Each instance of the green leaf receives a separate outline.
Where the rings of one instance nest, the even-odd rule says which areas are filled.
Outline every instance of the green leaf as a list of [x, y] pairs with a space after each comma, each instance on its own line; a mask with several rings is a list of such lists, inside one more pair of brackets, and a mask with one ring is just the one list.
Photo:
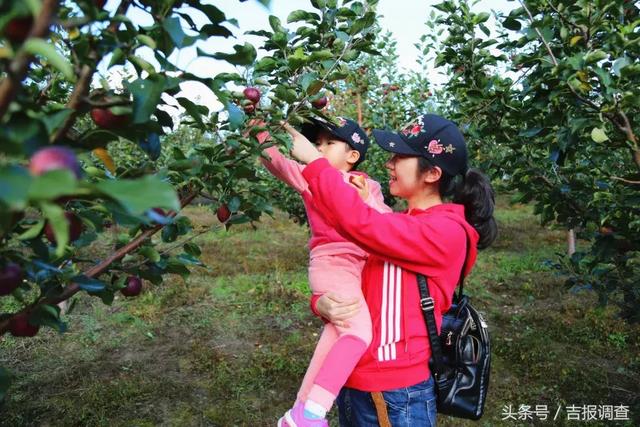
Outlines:
[[110, 61], [108, 65], [108, 69], [115, 65], [124, 65], [125, 55], [124, 51], [120, 48], [116, 48], [113, 52]]
[[517, 135], [529, 138], [534, 136], [540, 133], [543, 129], [544, 128], [539, 127], [536, 127], [522, 131]]
[[75, 176], [71, 171], [64, 169], [60, 169], [47, 172], [37, 177], [33, 178], [32, 183], [29, 189], [28, 194], [29, 199], [34, 200], [49, 200], [54, 199], [63, 195], [67, 195], [74, 194], [77, 190], [77, 181]]
[[157, 45], [154, 39], [146, 35], [142, 34], [138, 34], [135, 38], [143, 44], [155, 50], [157, 46]]
[[521, 23], [517, 20], [510, 17], [508, 17], [503, 21], [502, 26], [510, 30], [517, 31], [521, 30]]
[[160, 74], [151, 74], [145, 79], [138, 79], [130, 83], [125, 84], [133, 96], [133, 123], [135, 124], [148, 122], [151, 115], [156, 109], [161, 97], [166, 81], [165, 77]]
[[49, 134], [53, 134], [64, 122], [71, 114], [75, 110], [68, 108], [64, 108], [57, 111], [50, 113], [46, 115], [41, 119], [45, 126]]
[[51, 203], [42, 203], [41, 208], [44, 216], [47, 220], [48, 224], [52, 227], [56, 242], [55, 256], [59, 257], [63, 255], [67, 244], [69, 241], [69, 224], [64, 214], [64, 210], [59, 205]]
[[63, 74], [66, 79], [71, 82], [75, 82], [75, 77], [71, 63], [66, 58], [56, 51], [55, 46], [51, 43], [39, 38], [29, 38], [23, 45], [22, 47], [25, 51], [34, 55], [39, 55], [43, 57], [54, 67]]
[[316, 72], [309, 72], [301, 76], [299, 82], [305, 92], [307, 90], [312, 83], [314, 81], [318, 79], [319, 79], [319, 74]]
[[375, 23], [375, 12], [367, 12], [364, 17], [357, 20], [352, 24], [348, 31], [349, 34], [353, 36], [353, 35], [357, 34], [370, 27]]
[[283, 32], [284, 28], [282, 27], [281, 22], [279, 18], [273, 15], [270, 15], [268, 19], [269, 19], [269, 21], [270, 25], [274, 32]]
[[270, 57], [265, 57], [261, 59], [255, 64], [254, 70], [257, 72], [268, 72], [276, 69], [277, 67], [277, 61]]
[[232, 64], [237, 65], [249, 65], [253, 64], [256, 58], [257, 53], [253, 45], [249, 43], [245, 42], [244, 45], [235, 45], [233, 46], [235, 53], [230, 54], [219, 52], [214, 54], [213, 57], [217, 59], [225, 60]]
[[183, 246], [184, 251], [188, 254], [192, 256], [197, 257], [201, 255], [201, 250], [199, 246], [191, 242], [186, 242]]
[[88, 277], [84, 275], [79, 275], [71, 278], [70, 281], [79, 285], [80, 288], [90, 293], [97, 293], [105, 290], [106, 287], [104, 282], [93, 278]]
[[139, 254], [143, 256], [152, 262], [156, 262], [160, 261], [161, 258], [159, 252], [154, 248], [150, 246], [144, 246], [139, 250]]
[[306, 91], [309, 96], [314, 95], [318, 93], [324, 86], [324, 82], [320, 80], [316, 80], [311, 83]]
[[0, 168], [0, 200], [6, 204], [10, 210], [21, 210], [25, 208], [27, 204], [27, 195], [32, 179], [26, 169], [18, 166], [4, 166]]
[[30, 240], [35, 238], [40, 235], [45, 225], [45, 221], [44, 219], [40, 219], [39, 221], [30, 228], [16, 238], [19, 240]]
[[330, 59], [332, 59], [334, 55], [333, 54], [330, 49], [322, 49], [324, 50], [316, 51], [312, 52], [310, 56], [310, 60], [315, 61], [320, 61]]
[[601, 50], [596, 50], [592, 52], [590, 52], [584, 57], [585, 63], [590, 64], [590, 63], [594, 63], [604, 59], [608, 58], [608, 54], [605, 52]]
[[215, 6], [212, 5], [202, 4], [202, 2], [198, 2], [197, 8], [203, 12], [209, 19], [213, 24], [218, 24], [224, 22], [226, 19], [225, 14], [219, 9]]
[[601, 143], [608, 140], [609, 139], [603, 129], [599, 128], [594, 128], [591, 133], [591, 136], [594, 141], [598, 143]]
[[488, 12], [482, 12], [478, 14], [473, 16], [473, 20], [472, 20], [474, 24], [480, 24], [485, 22], [489, 19], [490, 15]]
[[303, 66], [308, 62], [309, 58], [305, 53], [303, 48], [300, 47], [295, 50], [293, 55], [290, 55], [287, 59], [290, 67], [294, 70]]
[[230, 127], [230, 130], [234, 131], [242, 127], [244, 123], [245, 116], [242, 110], [236, 105], [234, 103], [228, 102], [225, 106], [229, 116], [228, 118]]
[[299, 99], [299, 97], [295, 90], [288, 88], [283, 85], [278, 85], [274, 92], [277, 97], [282, 100], [290, 104], [293, 103]]
[[32, 312], [30, 316], [29, 321], [36, 325], [48, 326], [59, 331], [61, 333], [65, 332], [67, 328], [66, 324], [60, 320], [60, 307], [45, 304], [39, 306]]
[[137, 180], [115, 180], [103, 181], [95, 184], [95, 188], [99, 191], [120, 203], [126, 210], [135, 215], [141, 215], [149, 209], [156, 207], [173, 210], [177, 210], [181, 207], [174, 188], [169, 183], [161, 180], [155, 176], [146, 176]]
[[305, 11], [306, 10], [295, 10], [288, 15], [287, 20], [288, 23], [291, 23], [299, 21], [319, 21], [320, 17], [317, 14]]
[[182, 48], [187, 37], [182, 28], [180, 20], [177, 16], [162, 20], [162, 26], [169, 35], [174, 44], [178, 48]]

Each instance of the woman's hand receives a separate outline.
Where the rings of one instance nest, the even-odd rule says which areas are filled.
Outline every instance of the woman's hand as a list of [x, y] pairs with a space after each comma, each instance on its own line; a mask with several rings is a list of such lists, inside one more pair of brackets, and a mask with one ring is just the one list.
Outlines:
[[357, 314], [361, 308], [361, 304], [358, 298], [354, 298], [344, 297], [338, 294], [332, 292], [328, 292], [320, 297], [316, 303], [316, 309], [319, 314], [336, 326], [343, 327], [349, 327], [347, 320]]
[[291, 152], [292, 157], [305, 164], [307, 164], [323, 156], [316, 148], [306, 137], [288, 124], [284, 122], [284, 129], [291, 135], [293, 142], [293, 146]]

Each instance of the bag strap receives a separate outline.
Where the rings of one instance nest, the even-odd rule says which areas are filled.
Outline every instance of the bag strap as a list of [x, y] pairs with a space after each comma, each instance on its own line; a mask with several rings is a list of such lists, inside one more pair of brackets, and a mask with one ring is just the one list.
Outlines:
[[[417, 272], [417, 280], [420, 293], [420, 304], [427, 330], [432, 353], [432, 366], [436, 375], [444, 373], [445, 368], [440, 340], [437, 330], [434, 312], [434, 301], [430, 294], [427, 282], [427, 278], [423, 275]], [[468, 253], [470, 246], [470, 241], [468, 236], [465, 232], [467, 242], [465, 258], [461, 272], [459, 281], [460, 289], [458, 299], [462, 298], [462, 288], [464, 280], [464, 272], [466, 268]]]
[[376, 410], [378, 421], [380, 427], [392, 427], [388, 415], [386, 403], [383, 396], [382, 392], [371, 392], [372, 399]]

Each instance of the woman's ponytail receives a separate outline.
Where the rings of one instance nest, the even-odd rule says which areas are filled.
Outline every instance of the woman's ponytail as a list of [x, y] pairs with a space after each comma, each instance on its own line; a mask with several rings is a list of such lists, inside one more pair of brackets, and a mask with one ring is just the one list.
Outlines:
[[473, 168], [469, 168], [462, 180], [458, 184], [452, 202], [464, 205], [465, 209], [465, 215], [467, 222], [473, 226], [479, 234], [478, 249], [484, 249], [491, 245], [497, 236], [497, 224], [493, 215], [495, 204], [494, 192], [489, 179], [480, 170]]

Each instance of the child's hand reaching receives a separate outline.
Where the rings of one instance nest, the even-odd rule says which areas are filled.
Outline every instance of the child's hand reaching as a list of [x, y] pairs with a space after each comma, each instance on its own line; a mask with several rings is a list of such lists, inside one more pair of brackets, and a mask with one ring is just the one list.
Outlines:
[[369, 187], [368, 183], [365, 178], [361, 175], [349, 175], [349, 182], [358, 192], [363, 201], [367, 200], [369, 196]]
[[293, 141], [291, 153], [291, 156], [302, 163], [307, 164], [317, 159], [322, 157], [322, 155], [312, 143], [303, 135], [288, 124], [284, 122], [283, 127], [289, 133]]

